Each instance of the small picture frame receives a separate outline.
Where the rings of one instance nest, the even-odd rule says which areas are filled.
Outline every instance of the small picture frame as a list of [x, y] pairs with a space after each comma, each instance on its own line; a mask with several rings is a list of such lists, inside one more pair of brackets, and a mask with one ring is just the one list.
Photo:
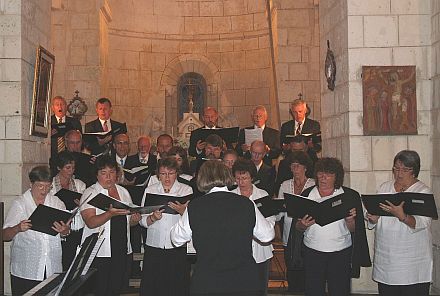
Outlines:
[[49, 110], [52, 87], [54, 69], [55, 59], [54, 55], [40, 45], [37, 49], [36, 61], [34, 75], [32, 106], [30, 126], [30, 136], [47, 137], [49, 130], [49, 120], [50, 108]]

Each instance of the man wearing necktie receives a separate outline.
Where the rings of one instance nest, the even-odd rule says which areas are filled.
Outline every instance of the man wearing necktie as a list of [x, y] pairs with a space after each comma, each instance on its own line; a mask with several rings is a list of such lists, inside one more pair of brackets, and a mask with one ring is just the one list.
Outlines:
[[[281, 129], [281, 137], [280, 135], [281, 142], [280, 144], [283, 148], [283, 150], [287, 150], [289, 141], [287, 135], [310, 134], [321, 134], [320, 126], [319, 122], [311, 119], [307, 118], [306, 114], [307, 112], [307, 105], [305, 101], [301, 99], [295, 99], [291, 105], [290, 113], [295, 118], [282, 124]], [[316, 159], [317, 155], [321, 150], [321, 142], [314, 142], [310, 139], [307, 144], [308, 148], [308, 153], [312, 159]]]
[[[65, 99], [61, 96], [57, 96], [52, 99], [51, 108], [53, 114], [51, 117], [51, 123], [52, 127], [51, 136], [51, 157], [53, 157], [66, 148], [64, 138], [65, 133], [70, 130], [78, 130], [82, 133], [82, 127], [80, 121], [77, 119], [66, 115], [67, 111], [67, 104]], [[55, 128], [58, 126], [63, 126], [65, 123], [65, 127], [63, 130]]]
[[[86, 123], [85, 128], [85, 133], [103, 132], [107, 132], [115, 129], [123, 128], [123, 124], [110, 118], [112, 114], [112, 106], [111, 101], [107, 98], [99, 98], [96, 103], [96, 111], [98, 118], [90, 122]], [[97, 155], [111, 148], [111, 143], [113, 139], [112, 135], [108, 135], [104, 138], [89, 136], [84, 139], [90, 150], [92, 155]], [[127, 132], [125, 129], [120, 132]]]
[[203, 129], [211, 129], [222, 128], [218, 126], [218, 112], [215, 108], [211, 107], [207, 107], [204, 109], [203, 116], [204, 126], [200, 128], [195, 130], [191, 133], [190, 140], [190, 145], [188, 149], [188, 155], [199, 158], [204, 157], [203, 152], [207, 142], [202, 141], [198, 132], [198, 130]]
[[253, 126], [250, 126], [240, 130], [239, 134], [238, 143], [236, 149], [239, 156], [243, 156], [249, 159], [251, 158], [250, 152], [250, 146], [246, 144], [245, 133], [245, 129], [259, 129], [262, 131], [262, 141], [267, 145], [266, 150], [267, 152], [263, 159], [264, 163], [272, 167], [272, 160], [278, 157], [281, 151], [280, 146], [280, 133], [278, 130], [268, 127], [266, 124], [268, 117], [267, 111], [265, 107], [261, 105], [254, 107], [251, 117], [254, 124]]

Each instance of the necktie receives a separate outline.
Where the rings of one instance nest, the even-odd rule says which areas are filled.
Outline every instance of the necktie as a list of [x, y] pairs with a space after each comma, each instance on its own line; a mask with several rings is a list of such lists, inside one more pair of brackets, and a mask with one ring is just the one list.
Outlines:
[[[57, 137], [57, 152], [59, 153], [65, 150], [65, 144], [64, 137]], [[62, 123], [62, 118], [59, 118], [58, 121], [58, 123]]]
[[107, 121], [108, 120], [104, 121], [103, 127], [103, 131], [106, 132], [109, 130], [107, 122]]
[[146, 164], [147, 163], [147, 159], [145, 158], [141, 158], [140, 161], [142, 164]]
[[123, 168], [124, 166], [124, 160], [122, 159], [120, 159], [120, 163]]
[[300, 135], [301, 133], [301, 123], [298, 123], [298, 126], [295, 132], [295, 135]]

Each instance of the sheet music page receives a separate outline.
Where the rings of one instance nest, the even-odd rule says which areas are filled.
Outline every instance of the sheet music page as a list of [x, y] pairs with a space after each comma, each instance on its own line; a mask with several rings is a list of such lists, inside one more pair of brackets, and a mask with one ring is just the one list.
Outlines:
[[258, 128], [257, 129], [253, 128], [255, 129], [244, 129], [245, 135], [245, 144], [249, 146], [251, 146], [252, 142], [253, 142], [256, 140], [263, 140], [263, 136], [262, 134], [263, 130]]
[[195, 255], [196, 253], [196, 249], [194, 247], [192, 240], [190, 240], [187, 244], [187, 254]]

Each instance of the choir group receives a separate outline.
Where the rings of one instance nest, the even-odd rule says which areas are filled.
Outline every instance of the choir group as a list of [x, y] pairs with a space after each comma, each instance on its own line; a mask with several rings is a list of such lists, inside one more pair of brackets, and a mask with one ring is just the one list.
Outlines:
[[[380, 295], [429, 295], [433, 264], [430, 226], [432, 218], [410, 212], [404, 203], [392, 202], [400, 192], [431, 193], [431, 189], [417, 179], [420, 169], [420, 158], [416, 151], [404, 150], [396, 155], [392, 163], [393, 179], [382, 184], [377, 193], [389, 196], [377, 205], [381, 213], [367, 211], [360, 193], [343, 185], [344, 169], [340, 160], [330, 157], [318, 157], [321, 151], [320, 124], [308, 117], [310, 111], [303, 99], [294, 100], [290, 109], [293, 119], [283, 124], [280, 131], [267, 126], [268, 115], [264, 106], [255, 106], [251, 115], [254, 125], [240, 129], [218, 127], [218, 111], [212, 107], [205, 108], [203, 115], [204, 126], [192, 132], [188, 150], [176, 145], [172, 136], [161, 134], [153, 145], [149, 136], [140, 136], [137, 140], [137, 153], [130, 155], [130, 138], [125, 124], [111, 119], [112, 105], [110, 99], [102, 98], [96, 101], [97, 118], [85, 125], [84, 132], [79, 121], [66, 115], [66, 100], [56, 96], [52, 101], [52, 136], [49, 166], [35, 166], [29, 174], [30, 188], [11, 203], [3, 228], [4, 241], [11, 241], [11, 285], [13, 295], [22, 295], [53, 274], [68, 270], [81, 243], [92, 234], [100, 233], [104, 240], [91, 266], [97, 270], [84, 288], [85, 293], [97, 295], [120, 295], [128, 286], [128, 279], [133, 276], [141, 276], [140, 295], [267, 295], [270, 261], [273, 256], [274, 225], [280, 222], [289, 291], [309, 295], [349, 295], [351, 278], [360, 276], [360, 267], [371, 266], [366, 229], [375, 230], [373, 278], [377, 283]], [[310, 212], [296, 216], [288, 210], [268, 211], [262, 204], [274, 206], [271, 202], [292, 198], [312, 200], [323, 205], [328, 199], [333, 207], [339, 205], [337, 199], [351, 204], [342, 215], [326, 222]], [[29, 218], [39, 205], [71, 211], [75, 214], [71, 220], [54, 222], [52, 226], [53, 235], [36, 230]], [[131, 207], [140, 206], [145, 212], [112, 206], [105, 208], [95, 207], [91, 201], [100, 193]], [[58, 195], [63, 189], [79, 193], [70, 204]], [[336, 215], [331, 208], [320, 214], [329, 219]], [[155, 200], [167, 200], [163, 205], [147, 209]], [[142, 267], [132, 256], [143, 251]]]

